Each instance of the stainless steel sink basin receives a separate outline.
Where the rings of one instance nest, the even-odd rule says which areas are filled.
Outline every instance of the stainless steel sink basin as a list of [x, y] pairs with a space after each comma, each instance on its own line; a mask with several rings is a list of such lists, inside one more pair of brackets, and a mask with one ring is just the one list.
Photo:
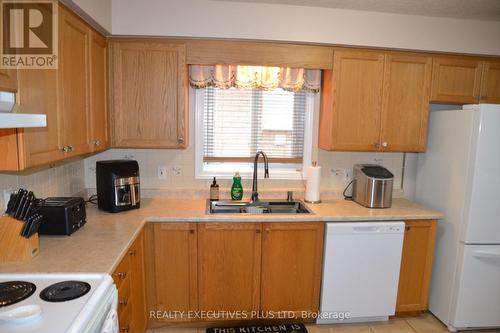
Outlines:
[[300, 201], [288, 201], [268, 200], [255, 202], [233, 201], [211, 201], [207, 200], [207, 213], [211, 214], [224, 213], [249, 214], [311, 214], [311, 211]]

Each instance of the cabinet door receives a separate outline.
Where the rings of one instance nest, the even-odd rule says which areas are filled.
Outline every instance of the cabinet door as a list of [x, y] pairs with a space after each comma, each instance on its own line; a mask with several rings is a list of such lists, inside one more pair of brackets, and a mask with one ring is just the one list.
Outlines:
[[107, 119], [107, 46], [106, 39], [91, 29], [90, 38], [90, 69], [89, 73], [90, 77], [90, 96], [89, 100], [90, 112], [90, 145], [93, 151], [97, 151], [105, 149], [109, 146], [108, 140]]
[[323, 79], [324, 87], [320, 124], [319, 144], [321, 149], [334, 150], [365, 151], [378, 151], [380, 136], [380, 114], [382, 102], [382, 91], [384, 60], [384, 54], [375, 52], [349, 51], [335, 51], [333, 72], [326, 71]]
[[483, 70], [481, 88], [480, 101], [483, 103], [500, 103], [500, 61], [486, 61], [483, 66]]
[[58, 70], [59, 74], [59, 99], [60, 117], [59, 121], [61, 126], [62, 136], [61, 142], [63, 146], [68, 146], [72, 148], [67, 154], [69, 156], [77, 155], [89, 152], [89, 123], [88, 88], [89, 87], [88, 72], [89, 29], [79, 18], [62, 7], [60, 7], [59, 16], [59, 66]]
[[124, 41], [113, 43], [112, 49], [113, 53], [113, 144], [118, 147], [161, 148], [176, 148], [185, 147], [187, 142], [187, 68], [185, 60], [185, 45], [181, 44], [154, 42], [131, 42]]
[[398, 54], [387, 54], [385, 62], [384, 77], [384, 88], [381, 118], [381, 146], [384, 151], [412, 151], [416, 152], [425, 150], [427, 127], [432, 65], [432, 58], [425, 56]]
[[14, 69], [0, 69], [0, 91], [4, 91], [17, 92], [18, 88], [17, 77], [17, 71]]
[[146, 330], [147, 322], [147, 315], [145, 303], [145, 289], [144, 266], [144, 235], [142, 231], [132, 245], [128, 253], [131, 259], [130, 261], [131, 267], [130, 269], [131, 273], [131, 287], [132, 315], [131, 320], [132, 332], [143, 332]]
[[[197, 255], [196, 223], [152, 223], [147, 226], [146, 241], [146, 271], [148, 310], [169, 311], [198, 311]], [[188, 318], [176, 317], [171, 320], [187, 320]]]
[[18, 143], [20, 151], [20, 169], [51, 163], [63, 159], [65, 156], [61, 149], [62, 148], [61, 139], [62, 125], [60, 122], [60, 110], [57, 103], [57, 70], [32, 69], [34, 70], [20, 70], [18, 75], [19, 87], [18, 95], [20, 112], [31, 113], [46, 114], [47, 120], [47, 126], [42, 128], [32, 128], [18, 129], [20, 134]]
[[477, 103], [479, 98], [481, 79], [482, 64], [481, 60], [462, 57], [433, 57], [433, 63], [432, 82], [431, 101], [463, 104], [468, 103]]
[[419, 311], [423, 311], [427, 309], [429, 288], [433, 260], [437, 221], [433, 220], [422, 221], [420, 220], [410, 220], [406, 222], [406, 228], [404, 238], [402, 258], [396, 308], [396, 313]]
[[319, 307], [321, 278], [324, 223], [300, 223], [264, 223], [264, 228], [262, 251], [261, 307], [261, 311], [318, 311]]
[[261, 258], [261, 223], [208, 223], [198, 225], [198, 247], [199, 255], [198, 260], [199, 300], [200, 310], [227, 311], [255, 311], [259, 309]]

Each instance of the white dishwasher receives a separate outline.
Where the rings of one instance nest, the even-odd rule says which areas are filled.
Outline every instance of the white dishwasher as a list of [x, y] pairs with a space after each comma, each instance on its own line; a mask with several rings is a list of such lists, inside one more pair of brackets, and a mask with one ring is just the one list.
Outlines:
[[383, 222], [327, 223], [326, 232], [320, 313], [317, 320], [317, 324], [387, 320], [389, 315], [393, 315], [395, 311], [405, 224], [399, 221]]

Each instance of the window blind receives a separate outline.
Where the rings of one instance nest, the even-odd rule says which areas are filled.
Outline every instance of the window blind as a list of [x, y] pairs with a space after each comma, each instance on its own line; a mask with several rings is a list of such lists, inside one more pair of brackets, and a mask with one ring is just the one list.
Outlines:
[[257, 89], [239, 89], [235, 88], [225, 89], [207, 87], [204, 93], [204, 112], [203, 116], [204, 124], [204, 161], [223, 161], [246, 162], [251, 161], [256, 152], [260, 150], [265, 151], [272, 162], [287, 163], [301, 163], [303, 155], [304, 129], [306, 102], [306, 91], [293, 92], [277, 89], [268, 91]]

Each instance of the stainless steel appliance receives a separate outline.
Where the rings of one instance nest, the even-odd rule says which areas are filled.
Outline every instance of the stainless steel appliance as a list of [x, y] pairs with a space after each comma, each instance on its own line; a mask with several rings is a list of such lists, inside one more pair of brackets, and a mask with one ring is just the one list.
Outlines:
[[96, 161], [96, 175], [97, 197], [98, 205], [99, 209], [105, 210], [111, 212], [117, 212], [139, 208], [140, 206], [140, 186], [139, 167], [137, 161], [131, 160], [106, 160], [106, 161]]
[[389, 208], [392, 204], [393, 181], [394, 175], [388, 170], [382, 166], [369, 164], [359, 164], [354, 165], [353, 176], [353, 186], [352, 199], [359, 204], [369, 208]]

